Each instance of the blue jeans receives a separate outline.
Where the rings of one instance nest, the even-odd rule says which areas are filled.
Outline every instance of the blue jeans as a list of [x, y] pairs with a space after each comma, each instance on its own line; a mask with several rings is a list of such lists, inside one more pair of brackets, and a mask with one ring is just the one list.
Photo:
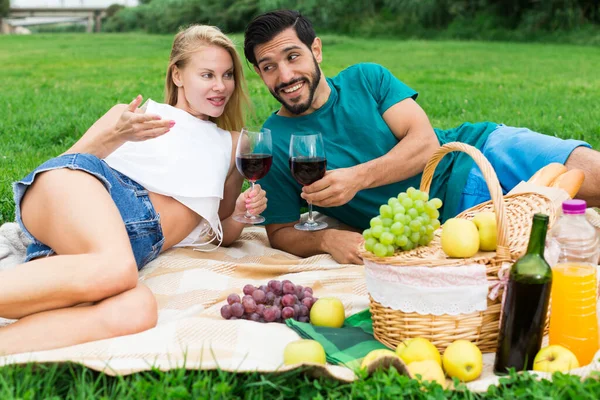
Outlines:
[[[156, 212], [149, 198], [148, 191], [136, 182], [110, 167], [102, 160], [90, 154], [68, 154], [48, 160], [20, 181], [13, 183], [14, 198], [16, 207], [16, 220], [24, 232], [32, 241], [27, 250], [26, 261], [39, 257], [51, 255], [55, 253], [53, 249], [37, 240], [24, 226], [21, 215], [21, 201], [26, 191], [32, 185], [38, 173], [63, 168], [67, 168], [86, 172], [97, 178], [105, 187], [111, 196], [120, 213], [129, 238], [133, 253], [137, 264], [138, 270], [157, 257], [161, 250], [165, 239], [163, 235], [160, 223], [160, 217]], [[71, 196], [77, 196], [78, 192], [74, 192]]]
[[[497, 129], [490, 134], [482, 150], [483, 154], [491, 164], [498, 178], [504, 194], [508, 192], [520, 182], [529, 180], [537, 170], [553, 162], [564, 164], [574, 149], [580, 146], [591, 147], [587, 142], [570, 139], [565, 140], [555, 137], [534, 132], [526, 128], [518, 128], [499, 125]], [[490, 196], [487, 184], [478, 166], [474, 162], [464, 187], [458, 212], [462, 211], [489, 200]]]

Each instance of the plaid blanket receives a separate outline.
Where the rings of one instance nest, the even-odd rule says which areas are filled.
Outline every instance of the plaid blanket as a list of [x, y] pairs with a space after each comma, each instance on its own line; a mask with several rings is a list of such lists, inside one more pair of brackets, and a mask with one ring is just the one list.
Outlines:
[[[154, 367], [164, 370], [183, 366], [190, 369], [221, 369], [229, 371], [266, 371], [286, 370], [290, 367], [282, 368], [284, 347], [290, 342], [299, 339], [298, 335], [284, 324], [261, 324], [246, 320], [226, 321], [220, 315], [220, 309], [229, 293], [242, 294], [242, 287], [248, 283], [256, 285], [266, 284], [270, 279], [288, 279], [297, 284], [312, 287], [316, 296], [336, 296], [344, 303], [347, 316], [369, 307], [362, 266], [337, 264], [329, 255], [319, 255], [303, 259], [271, 248], [263, 227], [252, 227], [246, 229], [234, 245], [211, 252], [202, 252], [179, 248], [167, 251], [140, 271], [139, 279], [155, 293], [159, 309], [158, 325], [154, 328], [138, 334], [98, 341], [54, 350], [0, 357], [0, 365], [15, 363], [72, 361], [112, 375], [133, 373]], [[329, 366], [321, 372], [346, 382], [354, 379], [354, 374], [350, 369], [340, 366]]]
[[[302, 337], [318, 339], [325, 346], [330, 366], [311, 366], [313, 372], [347, 382], [357, 379], [352, 370], [371, 349], [384, 347], [371, 338], [370, 313], [358, 313], [369, 308], [363, 266], [337, 264], [329, 255], [320, 255], [304, 259], [270, 248], [263, 227], [246, 228], [239, 240], [233, 246], [206, 253], [183, 249], [175, 249], [165, 252], [141, 271], [139, 279], [153, 291], [160, 307], [157, 327], [142, 333], [46, 351], [0, 357], [0, 365], [31, 362], [76, 362], [111, 375], [124, 375], [153, 368], [164, 370], [181, 367], [189, 369], [219, 369], [238, 372], [251, 371], [271, 372], [290, 370], [295, 366], [283, 366], [283, 350], [288, 343]], [[220, 309], [229, 293], [241, 293], [244, 285], [250, 283], [256, 285], [266, 284], [270, 279], [288, 279], [297, 284], [312, 287], [316, 297], [335, 296], [343, 302], [347, 316], [346, 325], [338, 330], [314, 327], [308, 324], [291, 324], [293, 330], [284, 324], [273, 323], [263, 324], [245, 320], [228, 321], [221, 318]], [[480, 379], [469, 384], [471, 390], [485, 390], [491, 384], [498, 384], [492, 373], [493, 354], [484, 355], [484, 373]], [[586, 377], [592, 370], [600, 370], [600, 364], [596, 363], [573, 372]]]
[[348, 317], [344, 323], [342, 329], [322, 327], [318, 327], [308, 323], [299, 322], [292, 319], [286, 320], [286, 324], [295, 331], [303, 338], [316, 340], [322, 344], [326, 353], [327, 362], [333, 364], [342, 364], [352, 369], [359, 368], [362, 360], [369, 352], [378, 349], [387, 349], [387, 347], [374, 338], [372, 324], [371, 315], [368, 309]]

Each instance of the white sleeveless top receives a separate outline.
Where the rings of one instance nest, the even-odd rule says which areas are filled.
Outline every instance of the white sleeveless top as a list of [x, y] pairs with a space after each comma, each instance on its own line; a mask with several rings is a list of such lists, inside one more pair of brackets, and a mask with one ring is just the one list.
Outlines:
[[218, 213], [220, 201], [223, 197], [224, 186], [231, 160], [232, 140], [229, 132], [219, 128], [212, 122], [199, 119], [178, 108], [148, 100], [145, 104], [146, 112], [159, 115], [163, 118], [176, 121], [175, 126], [167, 133], [156, 138], [138, 142], [127, 142], [104, 159], [108, 165], [144, 186], [147, 190], [174, 198], [201, 216], [203, 220], [188, 236], [174, 247], [190, 246], [197, 247], [206, 245], [217, 239], [219, 247], [223, 237], [221, 222]]

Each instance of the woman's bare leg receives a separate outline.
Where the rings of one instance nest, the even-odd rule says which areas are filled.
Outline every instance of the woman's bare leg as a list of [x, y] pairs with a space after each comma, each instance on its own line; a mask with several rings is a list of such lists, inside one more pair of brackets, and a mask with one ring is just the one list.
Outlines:
[[37, 239], [53, 248], [60, 255], [32, 261], [0, 274], [0, 317], [17, 319], [31, 314], [53, 309], [62, 308], [85, 302], [95, 302], [128, 291], [137, 285], [138, 272], [128, 236], [118, 209], [102, 183], [91, 175], [81, 171], [59, 169], [40, 174], [21, 202], [23, 221], [26, 227]]
[[157, 309], [155, 297], [148, 288], [140, 284], [134, 288], [90, 306], [74, 307], [48, 311], [30, 315], [6, 327], [0, 329], [0, 355], [13, 354], [24, 352], [44, 350], [73, 345], [108, 338], [136, 333], [155, 327], [157, 320]]

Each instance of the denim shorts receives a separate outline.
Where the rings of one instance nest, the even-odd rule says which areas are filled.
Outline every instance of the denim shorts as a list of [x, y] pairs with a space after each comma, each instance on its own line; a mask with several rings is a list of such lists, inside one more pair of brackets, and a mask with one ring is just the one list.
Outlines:
[[[27, 247], [26, 262], [39, 257], [49, 256], [55, 253], [53, 249], [37, 240], [24, 226], [21, 215], [21, 201], [27, 189], [33, 183], [37, 173], [63, 168], [83, 171], [92, 175], [102, 182], [112, 198], [120, 213], [128, 235], [133, 253], [137, 264], [138, 270], [157, 257], [161, 250], [165, 239], [163, 235], [160, 223], [160, 217], [156, 212], [149, 198], [148, 191], [138, 183], [108, 166], [106, 162], [90, 154], [67, 154], [49, 160], [41, 165], [20, 181], [13, 184], [14, 196], [16, 208], [16, 220], [24, 232], [33, 242]], [[77, 192], [72, 194], [77, 197]]]
[[[518, 128], [506, 126], [501, 124], [489, 136], [481, 151], [490, 163], [495, 171], [504, 194], [508, 192], [520, 182], [529, 180], [537, 170], [551, 163], [557, 162], [562, 164], [566, 162], [572, 151], [581, 146], [592, 148], [589, 144], [583, 141], [571, 139], [561, 139], [554, 136], [546, 135], [532, 131], [526, 128]], [[490, 195], [486, 182], [478, 166], [474, 162], [462, 193], [458, 213], [490, 199]]]

